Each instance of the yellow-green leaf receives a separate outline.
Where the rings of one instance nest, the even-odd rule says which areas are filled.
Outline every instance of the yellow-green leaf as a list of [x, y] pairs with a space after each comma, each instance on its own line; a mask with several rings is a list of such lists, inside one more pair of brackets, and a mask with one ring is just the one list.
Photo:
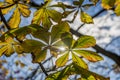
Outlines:
[[92, 62], [94, 62], [99, 61], [104, 59], [96, 53], [88, 50], [74, 50], [74, 52], [80, 55], [81, 56], [82, 56]]
[[36, 62], [40, 63], [42, 61], [46, 58], [47, 50], [35, 49], [37, 50], [34, 50], [32, 54], [33, 58], [33, 61], [31, 62]]
[[88, 69], [88, 67], [86, 63], [79, 57], [75, 54], [73, 52], [72, 54], [72, 58], [73, 62], [74, 62], [79, 66], [85, 69]]
[[24, 17], [29, 17], [31, 12], [32, 11], [30, 11], [28, 6], [23, 4], [18, 4], [19, 9], [21, 13]]
[[6, 0], [4, 1], [10, 4], [14, 3], [13, 0]]
[[90, 24], [91, 23], [93, 23], [93, 21], [92, 17], [88, 14], [82, 11], [81, 12], [81, 16], [80, 17], [82, 22]]
[[86, 36], [82, 36], [79, 38], [78, 39], [75, 43], [73, 47], [74, 48], [87, 48], [95, 45], [96, 43], [96, 39], [95, 41], [94, 37], [85, 35]]
[[13, 49], [14, 43], [15, 43], [13, 39], [9, 39], [8, 41], [4, 42], [0, 42], [0, 55], [1, 57], [4, 53], [6, 56], [10, 56], [13, 52], [14, 54], [14, 47]]
[[67, 62], [69, 57], [69, 53], [68, 52], [66, 53], [56, 60], [56, 66], [60, 67], [65, 65]]
[[[43, 8], [41, 8], [34, 13], [34, 17], [32, 21], [33, 24], [41, 24], [41, 22], [43, 26], [49, 28], [52, 24], [51, 20], [49, 19], [51, 19], [56, 22], [59, 22], [61, 20], [62, 16], [63, 15], [59, 12], [58, 12], [55, 10], [50, 9], [42, 7]], [[57, 17], [57, 18], [56, 19], [56, 17]]]
[[120, 5], [119, 3], [116, 7], [114, 12], [115, 12], [117, 16], [120, 16]]
[[82, 75], [80, 80], [96, 80], [94, 76], [93, 75], [87, 76]]
[[120, 4], [120, 0], [115, 0], [115, 5], [119, 5]]
[[7, 49], [7, 46], [2, 46], [4, 47], [0, 48], [0, 58]]
[[[95, 78], [95, 80], [111, 80], [109, 78], [106, 78], [102, 76], [83, 68], [74, 63], [73, 63], [73, 67], [74, 67], [75, 71], [77, 74], [81, 74], [82, 77], [84, 77], [84, 79], [83, 80], [85, 79], [85, 80], [94, 80], [94, 78]], [[95, 77], [93, 78], [93, 77]], [[88, 79], [87, 79], [88, 78]], [[92, 78], [92, 79], [91, 79]]]
[[14, 45], [14, 48], [17, 54], [22, 54], [24, 51], [23, 47], [20, 45]]
[[[2, 9], [2, 14], [4, 15], [8, 13], [10, 11], [16, 6], [14, 5], [12, 6], [11, 6], [7, 8]], [[5, 5], [8, 6], [10, 5]], [[4, 7], [4, 6], [3, 5], [3, 7]]]
[[112, 8], [114, 6], [115, 2], [115, 0], [102, 0], [102, 3], [101, 4], [103, 8], [108, 9]]
[[37, 10], [34, 14], [34, 16], [32, 22], [34, 24], [38, 24], [39, 25], [43, 19], [44, 17], [43, 18], [44, 13], [44, 9], [40, 8], [42, 9]]
[[21, 21], [20, 17], [20, 13], [17, 7], [14, 11], [14, 12], [11, 18], [10, 17], [10, 21], [8, 22], [10, 26], [11, 29], [18, 28], [20, 23], [20, 19]]
[[49, 28], [52, 24], [52, 23], [49, 18], [49, 16], [47, 12], [47, 9], [43, 8], [41, 8], [35, 12], [34, 15], [32, 22], [33, 24], [37, 24], [40, 25], [42, 23], [43, 26], [47, 28]]
[[14, 54], [14, 49], [12, 43], [10, 43], [6, 45], [7, 47], [7, 51], [5, 53], [6, 56], [10, 56], [13, 52]]

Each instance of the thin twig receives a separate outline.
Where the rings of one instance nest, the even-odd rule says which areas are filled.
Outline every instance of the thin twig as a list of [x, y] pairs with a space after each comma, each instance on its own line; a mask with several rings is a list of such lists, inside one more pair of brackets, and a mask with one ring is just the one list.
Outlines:
[[[99, 15], [105, 11], [107, 10], [103, 9], [101, 10], [92, 17], [93, 18], [97, 17]], [[84, 23], [81, 25], [80, 25], [76, 31], [79, 31], [80, 28], [86, 24]]]

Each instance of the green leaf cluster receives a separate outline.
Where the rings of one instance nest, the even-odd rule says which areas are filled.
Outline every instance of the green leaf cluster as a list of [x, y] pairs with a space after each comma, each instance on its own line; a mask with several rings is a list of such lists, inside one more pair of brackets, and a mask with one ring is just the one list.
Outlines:
[[[91, 62], [97, 62], [101, 60], [103, 60], [103, 58], [95, 52], [85, 49], [96, 45], [96, 40], [91, 36], [86, 35], [82, 36], [80, 36], [76, 41], [73, 37], [73, 34], [70, 33], [70, 27], [69, 23], [72, 23], [75, 19], [77, 15], [80, 15], [80, 18], [81, 22], [89, 24], [94, 23], [92, 18], [89, 14], [84, 11], [92, 6], [95, 6], [99, 0], [89, 0], [90, 3], [84, 4], [84, 0], [75, 0], [73, 1], [73, 5], [69, 5], [62, 2], [58, 2], [57, 4], [53, 4], [53, 5], [50, 4], [52, 0], [44, 0], [44, 3], [39, 6], [35, 7], [34, 6], [31, 2], [30, 0], [4, 0], [4, 2], [0, 2], [0, 9], [2, 13], [0, 14], [4, 15], [8, 14], [10, 11], [14, 11], [11, 17], [8, 22], [9, 27], [10, 25], [10, 30], [9, 28], [7, 32], [5, 26], [5, 31], [3, 33], [1, 29], [0, 44], [0, 56], [4, 55], [9, 56], [16, 52], [17, 54], [30, 53], [32, 54], [32, 62], [35, 63], [39, 63], [45, 60], [49, 50], [51, 55], [56, 58], [55, 65], [57, 68], [64, 67], [66, 67], [65, 68], [59, 71], [54, 72], [47, 77], [46, 80], [66, 80], [68, 79], [70, 75], [74, 75], [74, 74], [82, 76], [77, 80], [110, 80], [90, 71], [89, 70], [87, 63], [86, 64], [85, 59]], [[110, 9], [115, 6], [115, 10], [116, 15], [120, 16], [120, 4], [119, 6], [120, 0], [102, 0], [102, 4], [103, 8], [108, 9]], [[21, 20], [21, 16], [25, 17], [29, 17], [31, 13], [30, 8], [31, 7], [33, 7], [37, 9], [34, 13], [33, 18], [30, 25], [22, 27], [19, 27], [20, 22]], [[66, 18], [70, 15], [72, 14], [73, 12], [73, 19], [71, 20], [63, 20]], [[54, 9], [54, 7], [57, 7], [62, 9], [62, 11], [61, 12]], [[66, 65], [69, 59], [71, 59], [72, 63], [67, 66]], [[29, 35], [31, 38], [26, 37]], [[23, 64], [20, 65], [24, 66]]]
[[82, 76], [76, 79], [77, 80], [109, 80], [109, 78], [104, 78], [104, 77], [97, 74], [93, 72], [89, 71], [88, 70], [83, 68], [79, 66], [75, 63], [72, 63], [68, 65], [63, 69], [64, 70], [58, 71], [49, 75], [46, 79], [47, 80], [68, 80], [69, 76], [74, 75], [79, 75], [79, 74]]

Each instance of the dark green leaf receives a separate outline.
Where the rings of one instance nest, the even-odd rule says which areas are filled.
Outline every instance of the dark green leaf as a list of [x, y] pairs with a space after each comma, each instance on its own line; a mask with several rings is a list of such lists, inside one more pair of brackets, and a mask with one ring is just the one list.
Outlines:
[[61, 13], [56, 11], [57, 10], [49, 10], [47, 11], [49, 16], [52, 20], [56, 22], [60, 22], [62, 18], [62, 14]]
[[78, 1], [73, 1], [73, 4], [76, 5], [81, 6], [84, 1], [85, 0], [80, 0]]
[[115, 0], [102, 0], [102, 4], [101, 4], [103, 8], [108, 9], [112, 8], [114, 6], [115, 2]]
[[37, 50], [34, 50], [32, 54], [33, 56], [32, 55], [33, 59], [32, 62], [35, 63], [33, 62], [37, 63], [35, 62], [39, 63], [44, 60], [45, 60], [47, 52], [47, 50], [35, 49]]
[[36, 40], [26, 39], [28, 40], [23, 41], [21, 44], [21, 45], [24, 49], [25, 52], [29, 52], [28, 53], [33, 51], [37, 49], [42, 49], [40, 48], [44, 45], [42, 43]]
[[62, 33], [67, 32], [69, 32], [70, 28], [69, 24], [66, 22], [62, 22], [58, 24], [53, 26], [51, 33], [51, 41], [52, 43], [60, 38]]
[[64, 11], [62, 15], [63, 15], [63, 18], [65, 18], [73, 12], [76, 10], [71, 10], [73, 11]]

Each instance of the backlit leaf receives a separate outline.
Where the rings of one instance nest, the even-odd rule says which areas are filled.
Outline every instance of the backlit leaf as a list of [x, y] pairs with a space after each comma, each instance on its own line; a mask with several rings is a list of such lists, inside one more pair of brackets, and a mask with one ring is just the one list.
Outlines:
[[[38, 24], [42, 23], [43, 26], [49, 28], [52, 24], [53, 23], [49, 20], [51, 19], [56, 22], [59, 22], [60, 21], [62, 17], [61, 13], [51, 9], [43, 8], [41, 8], [34, 13], [34, 17], [32, 21], [33, 24]], [[57, 17], [57, 18], [56, 19], [56, 17]]]
[[35, 49], [37, 50], [34, 50], [32, 54], [33, 60], [32, 62], [35, 63], [33, 62], [38, 62], [39, 63], [45, 59], [46, 58], [47, 50]]
[[88, 14], [82, 11], [81, 12], [80, 16], [81, 15], [80, 17], [82, 22], [90, 24], [91, 23], [93, 23], [93, 21], [92, 17]]
[[95, 41], [94, 37], [90, 36], [85, 35], [87, 36], [82, 36], [79, 38], [78, 39], [75, 43], [73, 47], [74, 48], [87, 48], [95, 45], [96, 43], [96, 39]]
[[66, 53], [56, 60], [56, 66], [60, 67], [65, 65], [67, 62], [69, 57], [69, 53], [68, 52]]
[[94, 62], [99, 61], [104, 59], [96, 53], [88, 50], [74, 50], [74, 52], [75, 52], [81, 56], [82, 56], [92, 62]]
[[11, 44], [7, 44], [7, 51], [5, 53], [6, 56], [10, 56], [13, 52], [14, 54], [14, 49], [12, 43]]
[[119, 3], [116, 7], [114, 12], [115, 12], [117, 16], [120, 16], [120, 5]]
[[[10, 11], [16, 6], [14, 5], [12, 6], [11, 6], [7, 8], [2, 9], [2, 14], [4, 15], [8, 13]], [[10, 5], [5, 5], [8, 6]]]
[[1, 57], [4, 53], [6, 56], [9, 56], [14, 53], [14, 48], [13, 47], [15, 43], [16, 42], [12, 39], [10, 37], [9, 40], [4, 41], [6, 42], [0, 42], [0, 55]]
[[115, 0], [115, 5], [119, 5], [120, 1], [120, 0]]
[[102, 0], [102, 3], [101, 4], [103, 8], [108, 9], [112, 8], [114, 6], [115, 2], [115, 0]]
[[93, 77], [95, 76], [90, 75], [90, 76], [85, 77], [87, 76], [80, 76], [83, 77], [79, 80], [97, 80]]
[[[92, 80], [93, 79], [94, 80], [94, 78], [95, 78], [95, 80], [111, 80], [109, 78], [105, 78], [106, 77], [101, 76], [93, 72], [92, 72], [79, 66], [76, 63], [73, 63], [73, 67], [74, 67], [75, 71], [77, 74], [81, 74], [81, 76], [85, 78], [85, 80]], [[95, 77], [93, 78], [93, 77]], [[88, 79], [87, 79], [88, 78]], [[92, 78], [92, 79], [91, 79]], [[84, 79], [83, 79], [84, 80]]]
[[85, 69], [88, 69], [88, 67], [86, 63], [79, 57], [75, 54], [73, 52], [72, 54], [72, 58], [73, 62], [77, 64], [79, 66]]
[[17, 54], [22, 54], [24, 51], [23, 47], [20, 45], [15, 45], [14, 47]]
[[51, 41], [53, 42], [57, 40], [59, 39], [57, 38], [60, 38], [62, 33], [67, 32], [69, 32], [70, 28], [69, 24], [66, 22], [62, 22], [58, 24], [53, 26], [51, 33]]
[[47, 10], [43, 8], [41, 8], [35, 12], [34, 15], [32, 22], [34, 24], [38, 24], [39, 26], [42, 22], [42, 24], [44, 27], [48, 27], [49, 28], [52, 24], [49, 18], [49, 15], [47, 14]]
[[7, 46], [2, 46], [4, 47], [0, 48], [0, 58], [7, 49]]
[[47, 76], [46, 80], [68, 80], [69, 76], [75, 73], [71, 71], [71, 66], [66, 66], [63, 70], [59, 71], [56, 72], [51, 74], [48, 76]]
[[29, 17], [29, 16], [31, 12], [29, 9], [29, 7], [23, 4], [18, 4], [19, 9], [21, 13], [24, 17]]
[[42, 17], [44, 13], [44, 9], [41, 9], [37, 10], [34, 14], [34, 16], [32, 22], [34, 24], [38, 24], [39, 25], [44, 17]]
[[6, 0], [4, 1], [10, 4], [14, 3], [13, 0]]
[[8, 22], [10, 26], [11, 29], [18, 28], [20, 23], [20, 19], [21, 21], [20, 17], [20, 13], [17, 7], [14, 11], [14, 12], [11, 18], [10, 17], [10, 21]]
[[71, 33], [67, 32], [66, 32], [62, 34], [61, 37], [61, 38], [65, 45], [69, 47], [70, 49], [72, 47], [73, 37]]

